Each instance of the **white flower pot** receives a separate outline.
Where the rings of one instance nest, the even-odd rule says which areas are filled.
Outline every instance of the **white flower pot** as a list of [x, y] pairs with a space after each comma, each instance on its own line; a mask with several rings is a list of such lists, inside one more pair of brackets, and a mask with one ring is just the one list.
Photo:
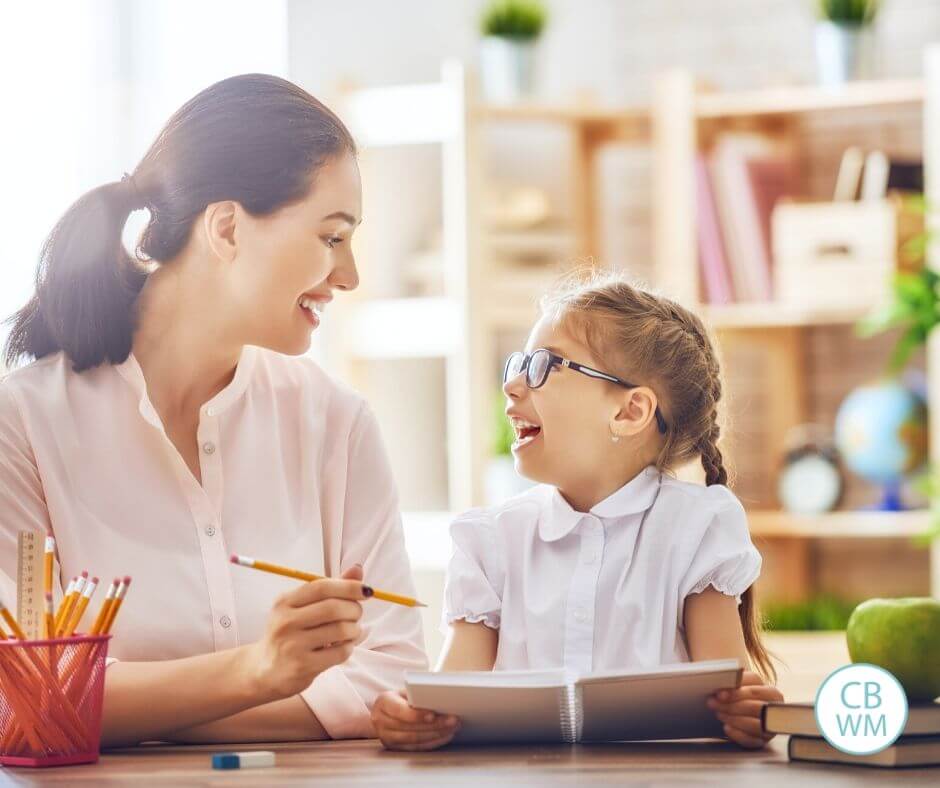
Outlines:
[[481, 39], [479, 48], [481, 86], [484, 98], [488, 101], [498, 103], [507, 103], [517, 101], [532, 94], [534, 81], [535, 59], [535, 42], [521, 42], [495, 36], [488, 36]]
[[487, 464], [484, 477], [484, 493], [487, 507], [497, 505], [523, 492], [533, 486], [533, 482], [519, 475], [515, 469], [514, 460], [512, 456], [501, 455], [490, 459]]
[[837, 86], [853, 80], [874, 78], [875, 74], [875, 52], [874, 31], [872, 25], [860, 26], [849, 26], [826, 21], [818, 22], [815, 29], [815, 42], [818, 77], [820, 84], [827, 86]]

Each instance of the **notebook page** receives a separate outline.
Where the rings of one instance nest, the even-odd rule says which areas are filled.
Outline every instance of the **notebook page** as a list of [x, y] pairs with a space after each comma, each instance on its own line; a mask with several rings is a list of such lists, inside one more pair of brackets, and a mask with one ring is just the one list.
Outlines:
[[410, 705], [459, 716], [462, 727], [453, 741], [457, 743], [486, 742], [499, 743], [522, 742], [561, 742], [565, 740], [566, 722], [571, 713], [568, 707], [568, 684], [565, 671], [496, 671], [498, 672], [405, 673], [406, 692]]
[[591, 675], [577, 681], [582, 709], [582, 726], [581, 741], [610, 741], [723, 737], [722, 725], [706, 705], [706, 699], [718, 689], [739, 687], [742, 669], [735, 659], [664, 666], [645, 673]]

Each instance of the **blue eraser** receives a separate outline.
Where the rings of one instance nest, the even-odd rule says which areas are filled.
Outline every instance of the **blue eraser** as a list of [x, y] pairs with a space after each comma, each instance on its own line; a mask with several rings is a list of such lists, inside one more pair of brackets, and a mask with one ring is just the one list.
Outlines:
[[213, 769], [240, 769], [240, 758], [234, 753], [219, 753], [212, 756], [212, 765]]

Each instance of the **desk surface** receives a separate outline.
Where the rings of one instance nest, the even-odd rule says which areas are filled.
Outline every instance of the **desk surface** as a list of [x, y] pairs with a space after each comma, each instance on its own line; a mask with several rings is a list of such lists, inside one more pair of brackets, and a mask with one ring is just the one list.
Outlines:
[[396, 785], [421, 786], [489, 786], [620, 785], [660, 783], [720, 785], [724, 788], [759, 785], [817, 787], [863, 784], [882, 785], [894, 778], [911, 785], [938, 785], [938, 769], [904, 770], [903, 776], [875, 768], [788, 763], [785, 753], [786, 737], [777, 737], [765, 751], [744, 751], [724, 742], [662, 742], [569, 746], [533, 746], [454, 748], [428, 753], [393, 753], [382, 750], [376, 741], [346, 741], [302, 744], [240, 745], [238, 749], [271, 749], [277, 752], [276, 768], [237, 771], [212, 771], [210, 753], [225, 749], [212, 746], [139, 749], [103, 756], [98, 764], [45, 770], [0, 768], [0, 785], [20, 786], [51, 785], [133, 786], [143, 788], [153, 785], [176, 784], [207, 786], [300, 786], [315, 785], [368, 786]]

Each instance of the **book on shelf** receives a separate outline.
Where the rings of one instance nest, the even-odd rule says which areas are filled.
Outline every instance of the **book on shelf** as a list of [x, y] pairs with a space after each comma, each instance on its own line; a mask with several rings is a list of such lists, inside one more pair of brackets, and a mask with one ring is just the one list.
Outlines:
[[695, 161], [698, 248], [705, 298], [709, 303], [723, 305], [731, 303], [734, 299], [731, 280], [725, 247], [706, 160], [704, 156], [699, 155]]
[[461, 725], [455, 743], [487, 742], [588, 742], [723, 737], [723, 726], [706, 704], [707, 698], [719, 689], [739, 687], [743, 669], [737, 659], [672, 664], [642, 671], [578, 675], [565, 671], [407, 672], [404, 680], [410, 705], [460, 717]]
[[888, 768], [930, 766], [940, 766], [940, 736], [914, 736], [900, 738], [892, 745], [876, 753], [859, 755], [844, 752], [830, 745], [824, 738], [791, 736], [788, 745], [788, 756], [791, 761], [801, 761], [836, 764], [848, 764]]
[[[821, 737], [816, 721], [813, 703], [768, 703], [762, 710], [761, 718], [763, 729], [771, 733], [803, 736], [804, 737]], [[910, 704], [907, 721], [902, 736], [923, 735], [933, 735], [940, 736], [940, 702]]]
[[771, 217], [774, 206], [781, 197], [794, 195], [798, 184], [795, 160], [786, 147], [761, 135], [744, 133], [727, 133], [720, 136], [711, 154], [706, 174], [710, 177], [728, 267], [737, 301], [766, 301], [772, 298], [772, 264]]

